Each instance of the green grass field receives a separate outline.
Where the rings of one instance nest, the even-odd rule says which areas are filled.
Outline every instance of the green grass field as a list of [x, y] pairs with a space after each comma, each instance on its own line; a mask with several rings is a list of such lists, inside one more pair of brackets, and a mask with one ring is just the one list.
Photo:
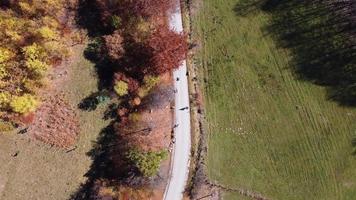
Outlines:
[[[202, 44], [200, 53], [195, 58], [201, 69], [201, 73], [207, 80], [204, 90], [209, 132], [208, 173], [211, 180], [231, 188], [242, 188], [254, 191], [272, 199], [285, 200], [317, 200], [356, 199], [356, 156], [352, 155], [354, 150], [351, 142], [356, 136], [356, 109], [352, 108], [341, 107], [335, 102], [328, 100], [325, 89], [310, 82], [299, 80], [292, 72], [293, 65], [292, 58], [293, 54], [287, 49], [278, 48], [276, 42], [268, 32], [262, 31], [269, 25], [271, 17], [259, 10], [245, 17], [237, 16], [233, 10], [238, 0], [206, 0], [198, 15], [193, 19], [194, 33], [200, 39]], [[240, 199], [240, 195], [226, 194], [225, 199]]]

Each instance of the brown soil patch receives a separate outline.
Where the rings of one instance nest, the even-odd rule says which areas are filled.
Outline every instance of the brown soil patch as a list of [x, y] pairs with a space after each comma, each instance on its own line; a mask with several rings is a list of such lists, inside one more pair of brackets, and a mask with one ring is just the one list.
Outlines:
[[44, 99], [41, 107], [37, 110], [34, 123], [29, 127], [28, 131], [29, 135], [35, 138], [48, 144], [54, 145], [54, 146], [67, 148], [68, 147], [75, 144], [78, 135], [80, 130], [79, 127], [79, 120], [75, 108], [68, 104], [63, 93], [52, 95], [47, 95]]

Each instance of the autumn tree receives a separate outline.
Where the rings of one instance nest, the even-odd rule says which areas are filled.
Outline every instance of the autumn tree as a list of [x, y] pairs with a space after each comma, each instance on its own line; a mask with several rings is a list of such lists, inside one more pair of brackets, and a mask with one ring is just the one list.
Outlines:
[[14, 96], [11, 102], [10, 101], [10, 106], [13, 111], [17, 113], [24, 114], [26, 114], [35, 111], [37, 107], [39, 104], [35, 97], [31, 95], [27, 94], [24, 94], [26, 95], [15, 97]]
[[123, 81], [116, 81], [114, 85], [114, 90], [119, 97], [120, 97], [124, 96], [128, 94], [128, 83], [127, 83]]
[[130, 20], [140, 18], [138, 17], [149, 18], [162, 17], [167, 15], [169, 10], [174, 7], [173, 1], [169, 0], [96, 0], [96, 4], [100, 11], [102, 21], [106, 26], [112, 22], [112, 16], [119, 16], [125, 20]]
[[177, 33], [171, 30], [168, 27], [164, 26], [156, 30], [150, 37], [146, 42], [146, 46], [151, 55], [148, 71], [148, 73], [161, 74], [171, 70], [177, 68], [185, 58], [187, 51], [187, 44], [185, 35]]
[[28, 1], [30, 0], [10, 0], [6, 1], [1, 1], [0, 6], [0, 44], [0, 109], [2, 112], [0, 119], [12, 119], [11, 116], [24, 116], [31, 112], [35, 111], [40, 102], [37, 96], [39, 89], [45, 85], [45, 76], [52, 65], [57, 64], [69, 54], [68, 47], [66, 43], [67, 38], [64, 38], [62, 30], [64, 23], [63, 19], [65, 6], [70, 1], [64, 0]]
[[0, 92], [0, 109], [7, 109], [11, 101], [11, 94], [8, 92]]
[[115, 31], [113, 34], [104, 36], [105, 46], [106, 47], [105, 49], [110, 59], [114, 60], [118, 60], [124, 55], [125, 51], [123, 44], [124, 39], [123, 38], [119, 32], [120, 31]]
[[114, 75], [114, 85], [119, 82], [121, 81], [126, 83], [127, 85], [127, 92], [133, 94], [131, 93], [135, 93], [139, 87], [139, 82], [133, 78], [131, 77], [130, 77], [124, 73], [120, 72], [116, 72]]
[[148, 17], [161, 16], [165, 16], [170, 8], [172, 8], [173, 5], [171, 0], [134, 0], [136, 1], [128, 0], [123, 0], [121, 3], [123, 8], [128, 9], [129, 11], [137, 16]]

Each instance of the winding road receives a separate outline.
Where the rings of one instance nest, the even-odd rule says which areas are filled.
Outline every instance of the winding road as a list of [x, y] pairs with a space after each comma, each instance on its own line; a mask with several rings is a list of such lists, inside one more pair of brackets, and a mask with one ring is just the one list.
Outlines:
[[[184, 61], [180, 67], [173, 72], [175, 89], [176, 89], [175, 98], [175, 127], [174, 129], [175, 141], [173, 145], [172, 157], [171, 161], [170, 176], [164, 195], [164, 200], [182, 200], [186, 184], [188, 178], [190, 157], [191, 141], [190, 112], [189, 103], [189, 99], [188, 82], [186, 61]], [[170, 28], [178, 32], [183, 32], [183, 27], [181, 10], [179, 6], [171, 16], [170, 21]]]

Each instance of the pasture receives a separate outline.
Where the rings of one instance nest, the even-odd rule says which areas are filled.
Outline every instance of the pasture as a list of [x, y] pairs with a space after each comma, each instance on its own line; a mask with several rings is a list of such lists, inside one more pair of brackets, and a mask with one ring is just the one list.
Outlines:
[[[287, 48], [281, 47], [270, 27], [272, 19], [270, 14], [257, 9], [248, 15], [239, 15], [236, 6], [240, 0], [205, 0], [197, 15], [193, 19], [193, 34], [202, 43], [200, 51], [194, 58], [196, 63], [201, 69], [201, 77], [205, 99], [209, 143], [207, 160], [209, 177], [212, 182], [216, 182], [230, 188], [241, 188], [259, 193], [268, 198], [284, 200], [321, 200], [354, 199], [356, 195], [356, 159], [352, 142], [356, 137], [356, 110], [352, 107], [342, 106], [328, 97], [327, 88], [304, 79], [295, 73], [294, 52]], [[225, 195], [225, 199], [241, 199], [241, 195], [229, 193]]]

